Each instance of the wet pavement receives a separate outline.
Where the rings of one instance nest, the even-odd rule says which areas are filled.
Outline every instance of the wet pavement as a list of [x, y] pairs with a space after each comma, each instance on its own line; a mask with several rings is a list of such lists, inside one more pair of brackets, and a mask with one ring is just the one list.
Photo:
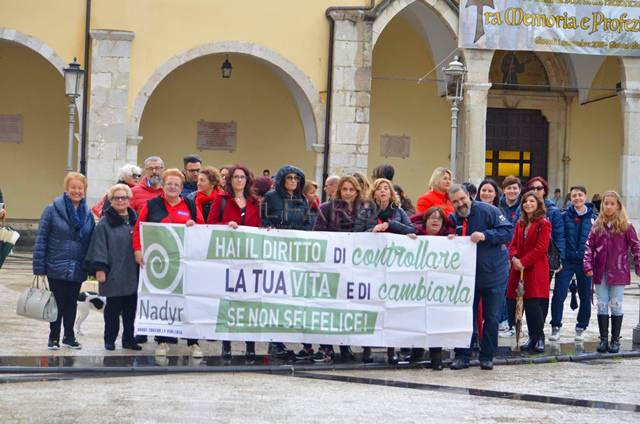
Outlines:
[[232, 343], [233, 359], [227, 362], [220, 358], [220, 342], [200, 342], [205, 358], [189, 358], [186, 342], [171, 346], [167, 358], [154, 357], [154, 342], [146, 343], [140, 352], [124, 350], [105, 351], [102, 342], [102, 314], [92, 312], [83, 325], [82, 350], [48, 351], [46, 347], [48, 324], [15, 316], [17, 295], [31, 283], [30, 258], [21, 253], [19, 258], [10, 258], [0, 272], [0, 329], [4, 342], [0, 346], [0, 423], [20, 422], [199, 422], [225, 419], [230, 422], [308, 422], [346, 420], [355, 422], [389, 420], [405, 422], [562, 422], [640, 422], [640, 347], [631, 345], [632, 328], [637, 324], [640, 292], [635, 285], [625, 292], [625, 318], [621, 354], [596, 354], [597, 328], [594, 315], [583, 343], [574, 342], [572, 329], [577, 314], [566, 305], [566, 319], [560, 343], [547, 342], [545, 353], [534, 355], [515, 351], [515, 338], [500, 338], [495, 370], [489, 372], [480, 370], [475, 360], [469, 370], [427, 371], [428, 359], [415, 363], [386, 364], [386, 349], [374, 349], [374, 364], [362, 364], [358, 347], [355, 361], [326, 364], [275, 359], [266, 355], [266, 344], [258, 343], [256, 361], [248, 364], [243, 357], [244, 343]]

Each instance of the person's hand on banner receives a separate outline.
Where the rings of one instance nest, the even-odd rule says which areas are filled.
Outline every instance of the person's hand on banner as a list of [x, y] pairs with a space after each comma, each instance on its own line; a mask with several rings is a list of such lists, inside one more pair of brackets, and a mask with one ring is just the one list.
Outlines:
[[195, 221], [193, 220], [188, 220], [185, 225], [187, 226], [185, 227], [191, 227], [195, 225]]
[[454, 234], [450, 234], [448, 236], [447, 234], [447, 238], [450, 240], [452, 240], [457, 236]]
[[229, 221], [228, 226], [232, 228], [232, 229], [236, 229], [238, 228], [238, 224], [237, 223], [233, 221]]
[[134, 254], [136, 263], [142, 268], [144, 267], [144, 263], [143, 256], [141, 251], [138, 250], [134, 252]]
[[407, 234], [408, 237], [413, 240], [417, 239], [417, 235], [413, 233], [409, 233], [411, 234]]
[[471, 233], [470, 239], [473, 243], [477, 243], [485, 240], [485, 235], [481, 232], [476, 232], [478, 231]]
[[387, 222], [385, 222], [375, 225], [372, 231], [373, 232], [384, 232], [388, 229], [389, 225]]

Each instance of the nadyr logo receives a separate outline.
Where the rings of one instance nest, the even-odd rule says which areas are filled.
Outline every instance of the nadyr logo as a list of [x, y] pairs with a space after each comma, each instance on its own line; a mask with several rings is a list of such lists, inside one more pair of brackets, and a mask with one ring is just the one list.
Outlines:
[[143, 256], [144, 266], [142, 270], [143, 292], [163, 294], [183, 294], [183, 280], [184, 270], [180, 260], [184, 244], [184, 228], [160, 225], [142, 225], [142, 238], [144, 246]]

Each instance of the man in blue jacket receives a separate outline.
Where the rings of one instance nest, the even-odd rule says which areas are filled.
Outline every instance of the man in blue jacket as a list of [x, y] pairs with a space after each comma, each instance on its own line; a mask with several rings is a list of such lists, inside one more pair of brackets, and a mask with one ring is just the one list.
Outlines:
[[592, 204], [586, 202], [587, 193], [585, 186], [575, 186], [570, 189], [570, 194], [572, 205], [561, 213], [563, 227], [561, 243], [564, 247], [564, 254], [562, 258], [562, 268], [556, 277], [551, 305], [551, 319], [552, 333], [548, 339], [552, 341], [559, 341], [562, 324], [563, 308], [571, 280], [574, 276], [577, 281], [577, 291], [580, 297], [580, 301], [575, 332], [575, 341], [579, 342], [584, 340], [583, 334], [589, 323], [591, 312], [592, 278], [586, 276], [583, 269], [583, 262], [586, 243], [588, 236], [597, 214]]
[[[455, 211], [450, 218], [456, 226], [456, 235], [470, 236], [470, 240], [477, 245], [476, 274], [475, 290], [473, 307], [474, 329], [479, 301], [483, 301], [483, 335], [480, 344], [480, 360], [481, 370], [493, 370], [493, 357], [498, 347], [498, 323], [505, 294], [505, 277], [508, 272], [508, 257], [505, 245], [512, 240], [513, 227], [498, 208], [492, 205], [481, 202], [472, 201], [463, 185], [455, 184], [450, 187], [448, 194]], [[470, 348], [457, 348], [455, 358], [450, 367], [455, 370], [468, 368], [471, 354]], [[471, 344], [477, 336], [473, 334]]]

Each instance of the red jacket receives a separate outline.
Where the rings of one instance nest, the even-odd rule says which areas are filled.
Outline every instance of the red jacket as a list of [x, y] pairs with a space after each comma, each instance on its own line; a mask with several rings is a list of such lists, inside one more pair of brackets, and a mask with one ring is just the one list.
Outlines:
[[[235, 199], [227, 192], [223, 192], [215, 198], [211, 207], [207, 220], [207, 224], [228, 224], [231, 220], [241, 225], [256, 227], [260, 227], [260, 209], [257, 200], [252, 198], [247, 200], [244, 217], [241, 216], [241, 211]], [[220, 211], [223, 199], [225, 199], [225, 206], [222, 216], [220, 220]]]
[[[156, 222], [164, 223], [183, 224], [192, 219], [191, 212], [189, 208], [181, 196], [181, 200], [177, 205], [171, 206], [165, 199], [164, 202], [164, 206], [166, 209], [167, 214], [164, 218]], [[150, 222], [148, 219], [148, 204], [145, 203], [138, 217], [138, 219], [134, 227], [132, 241], [134, 251], [138, 251], [141, 250], [140, 230], [140, 222]], [[200, 210], [196, 208], [196, 224], [205, 224], [200, 211]], [[160, 195], [164, 199], [164, 194]]]
[[437, 206], [443, 208], [447, 217], [454, 211], [453, 206], [448, 197], [447, 193], [443, 193], [436, 190], [432, 190], [419, 197], [416, 206], [416, 212], [419, 214], [424, 214], [430, 207]]
[[[550, 281], [549, 276], [549, 266], [547, 254], [548, 248], [551, 238], [551, 223], [544, 217], [532, 222], [525, 241], [524, 234], [525, 226], [518, 220], [509, 250], [509, 258], [517, 257], [524, 267], [524, 299], [539, 298], [549, 298]], [[516, 290], [520, 277], [520, 272], [515, 270], [512, 265], [507, 288], [507, 298], [516, 299]]]
[[147, 201], [158, 196], [162, 193], [162, 187], [157, 188], [149, 187], [147, 185], [147, 181], [146, 177], [143, 177], [138, 185], [132, 187], [132, 198], [130, 202], [130, 207], [136, 211], [139, 216], [144, 206], [146, 205]]

